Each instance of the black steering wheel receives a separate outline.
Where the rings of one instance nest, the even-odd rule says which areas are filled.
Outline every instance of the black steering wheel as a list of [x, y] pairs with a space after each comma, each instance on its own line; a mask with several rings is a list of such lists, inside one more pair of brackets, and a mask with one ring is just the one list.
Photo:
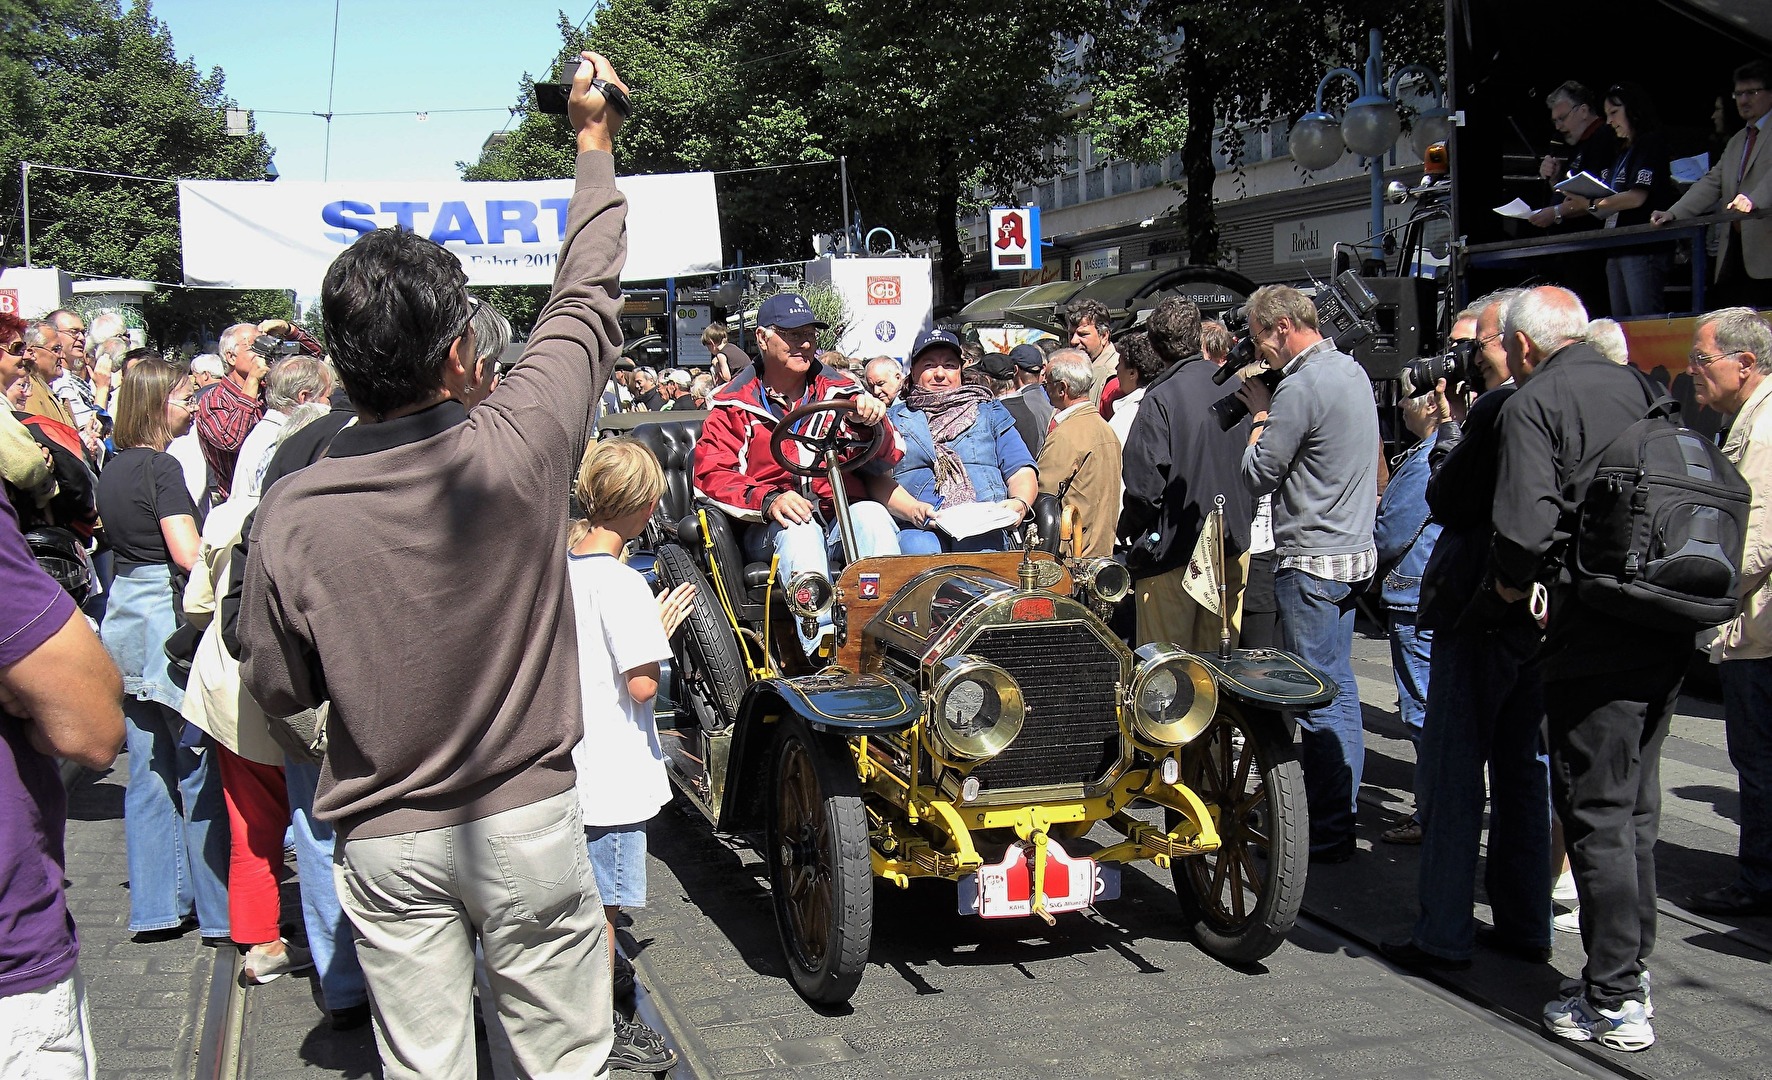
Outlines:
[[[861, 429], [869, 434], [863, 438], [844, 433], [847, 426], [833, 421], [825, 435], [813, 435], [795, 430], [796, 425], [808, 418], [821, 413], [856, 412], [854, 400], [842, 399], [814, 403], [796, 408], [779, 421], [771, 439], [771, 452], [775, 461], [790, 474], [806, 478], [826, 477], [826, 456], [835, 450], [838, 470], [846, 472], [852, 471], [872, 460], [884, 443], [885, 427], [881, 424]], [[809, 466], [790, 459], [784, 449], [789, 442], [808, 450], [818, 464]]]

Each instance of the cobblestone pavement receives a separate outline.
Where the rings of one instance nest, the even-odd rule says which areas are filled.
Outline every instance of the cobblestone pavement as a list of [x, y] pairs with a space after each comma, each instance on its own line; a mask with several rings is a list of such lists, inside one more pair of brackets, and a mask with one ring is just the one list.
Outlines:
[[[1167, 872], [1129, 871], [1122, 898], [1092, 914], [1064, 916], [1052, 930], [1032, 921], [988, 922], [955, 914], [952, 885], [879, 886], [873, 959], [849, 1008], [817, 1011], [793, 993], [783, 972], [763, 866], [754, 853], [677, 809], [667, 809], [652, 829], [651, 897], [624, 938], [654, 996], [651, 1003], [685, 1059], [678, 1076], [781, 1075], [794, 1078], [1102, 1076], [1203, 1077], [1545, 1077], [1587, 1075], [1772, 1077], [1772, 1033], [1763, 1004], [1772, 949], [1772, 919], [1725, 925], [1681, 912], [1678, 898], [1728, 878], [1735, 844], [1736, 778], [1724, 751], [1720, 706], [1698, 693], [1684, 698], [1663, 758], [1665, 801], [1658, 863], [1663, 909], [1655, 970], [1657, 1045], [1628, 1057], [1554, 1042], [1537, 1033], [1536, 1012], [1582, 961], [1577, 937], [1559, 933], [1553, 966], [1530, 966], [1479, 950], [1472, 970], [1429, 981], [1400, 973], [1371, 954], [1376, 941], [1406, 935], [1413, 918], [1418, 849], [1383, 845], [1377, 835], [1409, 810], [1413, 753], [1396, 717], [1386, 641], [1361, 637], [1355, 651], [1369, 739], [1358, 856], [1349, 864], [1311, 869], [1304, 923], [1264, 965], [1233, 970], [1198, 951], [1180, 924]], [[129, 945], [121, 821], [121, 765], [110, 777], [76, 787], [69, 868], [104, 1077], [189, 1075], [212, 953], [190, 939], [153, 946]], [[369, 1030], [340, 1034], [328, 1029], [311, 980], [289, 978], [246, 992], [245, 1077], [379, 1076]]]
[[70, 787], [67, 860], [70, 902], [81, 944], [80, 966], [86, 981], [101, 1080], [162, 1080], [193, 1075], [203, 1009], [216, 953], [203, 947], [195, 931], [177, 940], [140, 945], [130, 941], [128, 880], [122, 816], [127, 757], [122, 756], [107, 776], [83, 775]]

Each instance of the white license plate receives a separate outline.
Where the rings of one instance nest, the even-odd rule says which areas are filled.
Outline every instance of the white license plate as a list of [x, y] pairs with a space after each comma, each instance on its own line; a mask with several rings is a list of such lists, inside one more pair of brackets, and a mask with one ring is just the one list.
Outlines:
[[[958, 882], [958, 911], [963, 914], [976, 914], [986, 918], [1024, 917], [1033, 914], [1032, 898], [1033, 868], [1030, 850], [1017, 843], [1009, 847], [1001, 861], [988, 865]], [[1046, 912], [1053, 914], [1083, 910], [1102, 900], [1119, 897], [1119, 867], [1098, 864], [1092, 859], [1069, 856], [1056, 841], [1048, 843], [1045, 879]]]

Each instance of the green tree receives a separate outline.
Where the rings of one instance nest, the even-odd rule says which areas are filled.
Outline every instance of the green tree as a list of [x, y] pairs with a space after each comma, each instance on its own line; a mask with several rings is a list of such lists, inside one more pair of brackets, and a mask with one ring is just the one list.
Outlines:
[[[1216, 175], [1213, 140], [1218, 125], [1228, 125], [1232, 133], [1225, 147], [1234, 159], [1241, 153], [1236, 128], [1289, 122], [1310, 109], [1319, 80], [1333, 66], [1363, 67], [1368, 27], [1383, 30], [1388, 69], [1413, 61], [1439, 70], [1444, 65], [1443, 6], [1436, 0], [1328, 0], [1308, 6], [1270, 3], [1244, 5], [1229, 18], [1223, 5], [1209, 0], [1150, 0], [1098, 28], [1088, 55], [1093, 100], [1085, 121], [1101, 150], [1148, 164], [1180, 151], [1184, 169], [1183, 222], [1195, 262], [1215, 262], [1220, 244], [1212, 191]], [[1345, 104], [1351, 84], [1339, 79], [1331, 85], [1331, 103]]]
[[[847, 0], [787, 0], [760, 7], [735, 0], [611, 0], [582, 35], [562, 21], [564, 57], [587, 47], [608, 55], [633, 88], [638, 108], [617, 145], [618, 168], [625, 173], [716, 170], [723, 236], [730, 261], [742, 250], [749, 265], [810, 258], [810, 235], [844, 230], [836, 160], [846, 155], [854, 206], [869, 224], [885, 224], [903, 241], [940, 240], [944, 278], [953, 286], [964, 259], [956, 220], [979, 187], [1009, 191], [1045, 170], [1038, 151], [1071, 127], [1068, 77], [1057, 62], [1064, 34], [1079, 32], [1085, 9], [1051, 0], [1027, 0], [1013, 11], [974, 0], [912, 0], [894, 7]], [[570, 141], [562, 119], [532, 112], [525, 82], [521, 121], [508, 139], [463, 170], [468, 179], [522, 179], [570, 175]]]
[[[260, 134], [228, 136], [222, 111], [231, 105], [219, 69], [202, 76], [190, 62], [178, 60], [168, 29], [153, 16], [148, 0], [136, 0], [125, 12], [115, 0], [0, 0], [0, 15], [9, 29], [0, 40], [0, 179], [0, 214], [20, 227], [7, 229], [2, 257], [14, 265], [23, 261], [20, 161], [170, 179], [263, 179], [272, 150]], [[58, 266], [78, 276], [125, 277], [174, 283], [182, 277], [175, 185], [33, 169], [30, 183], [32, 263]], [[175, 345], [241, 320], [294, 316], [293, 302], [286, 293], [163, 288], [143, 305], [152, 339]]]

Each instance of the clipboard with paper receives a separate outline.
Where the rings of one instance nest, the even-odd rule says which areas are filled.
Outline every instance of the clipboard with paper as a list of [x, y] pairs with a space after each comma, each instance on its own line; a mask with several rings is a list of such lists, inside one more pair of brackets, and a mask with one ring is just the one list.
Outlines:
[[1554, 185], [1555, 190], [1566, 195], [1570, 195], [1593, 200], [1616, 194], [1616, 190], [1589, 172], [1581, 171]]

